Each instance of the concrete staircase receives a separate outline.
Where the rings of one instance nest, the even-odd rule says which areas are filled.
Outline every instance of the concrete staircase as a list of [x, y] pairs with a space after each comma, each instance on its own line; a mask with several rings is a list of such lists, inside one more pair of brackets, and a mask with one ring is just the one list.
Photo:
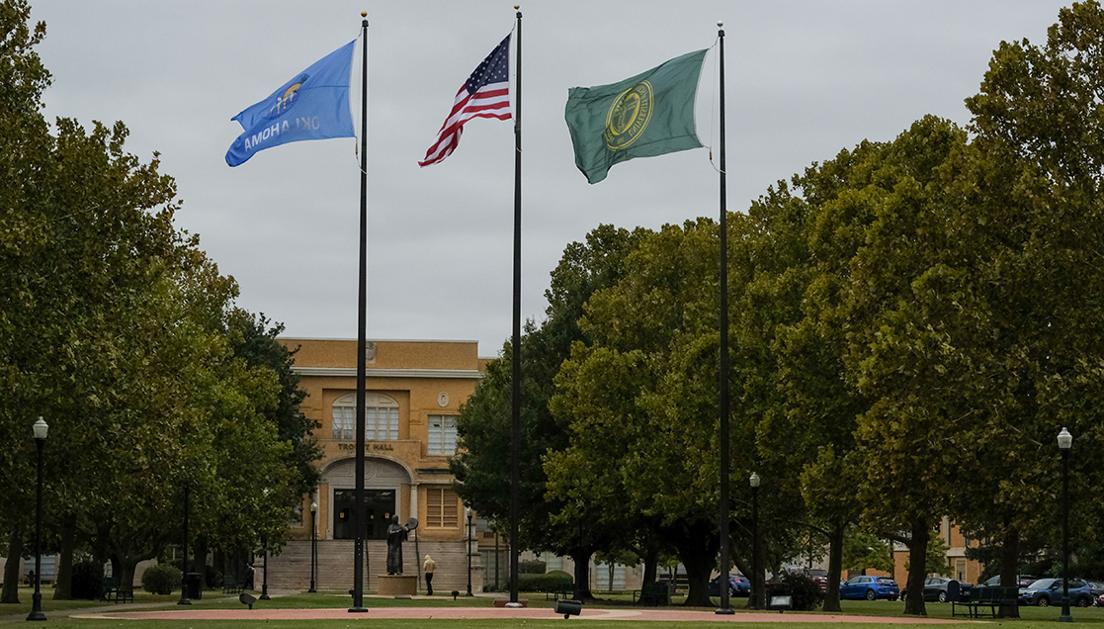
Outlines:
[[[451, 590], [467, 591], [467, 560], [464, 541], [439, 542], [435, 541], [419, 541], [417, 548], [421, 555], [430, 554], [437, 564], [433, 585], [436, 595], [448, 595]], [[348, 591], [353, 585], [353, 540], [319, 540], [317, 544], [318, 552], [318, 569], [316, 579], [316, 589], [328, 591]], [[310, 581], [310, 541], [293, 540], [288, 542], [280, 554], [269, 557], [269, 588], [306, 591]], [[382, 540], [367, 540], [366, 548], [365, 590], [370, 593], [376, 590], [377, 575], [386, 574], [386, 542]], [[404, 575], [419, 575], [419, 593], [425, 593], [425, 583], [420, 577], [420, 557], [416, 556], [416, 546], [412, 540], [403, 544]], [[483, 572], [481, 557], [477, 554], [472, 556], [472, 578], [473, 592], [482, 592]], [[255, 583], [260, 583], [264, 575], [257, 573]]]

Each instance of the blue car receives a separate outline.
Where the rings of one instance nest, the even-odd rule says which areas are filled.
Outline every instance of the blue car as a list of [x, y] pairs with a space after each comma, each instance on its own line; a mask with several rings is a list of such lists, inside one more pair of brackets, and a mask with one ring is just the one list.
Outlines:
[[[1043, 607], [1051, 605], [1060, 605], [1063, 597], [1062, 578], [1045, 578], [1034, 581], [1026, 588], [1022, 588], [1019, 592], [1019, 600], [1021, 605], [1035, 605]], [[1088, 606], [1092, 604], [1093, 599], [1092, 590], [1088, 583], [1079, 579], [1069, 579], [1069, 600], [1071, 605]]]
[[[750, 595], [751, 585], [749, 579], [741, 575], [729, 574], [729, 593], [731, 597], [746, 597]], [[710, 596], [720, 596], [720, 575], [711, 580], [708, 586], [708, 592]]]
[[900, 593], [898, 585], [892, 578], [886, 577], [864, 576], [855, 576], [840, 585], [840, 598], [851, 600], [875, 600], [879, 599], [898, 600]]

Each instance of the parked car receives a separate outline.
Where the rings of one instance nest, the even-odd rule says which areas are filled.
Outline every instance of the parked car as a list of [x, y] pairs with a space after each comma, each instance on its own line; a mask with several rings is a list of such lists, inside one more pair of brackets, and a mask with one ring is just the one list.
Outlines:
[[[949, 601], [948, 594], [948, 586], [952, 579], [940, 576], [926, 578], [923, 590], [923, 599], [926, 601], [937, 601], [941, 603]], [[959, 596], [960, 600], [965, 600], [970, 596], [972, 591], [975, 586], [971, 584], [959, 582]], [[902, 598], [906, 596], [907, 592], [907, 588], [900, 593]]]
[[[1028, 587], [1032, 583], [1038, 579], [1037, 577], [1028, 575], [1017, 575], [1017, 587], [1022, 589]], [[1000, 575], [998, 574], [988, 579], [979, 585], [982, 585], [988, 587], [1000, 587]]]
[[[750, 580], [742, 575], [729, 574], [729, 595], [739, 597], [749, 597], [751, 588]], [[719, 575], [710, 581], [708, 588], [708, 592], [710, 596], [720, 596], [720, 587], [719, 587], [721, 576]]]
[[1104, 597], [1104, 582], [1096, 581], [1087, 581], [1092, 594], [1094, 606], [1100, 604], [1101, 597]]
[[[1063, 594], [1062, 579], [1056, 578], [1046, 578], [1037, 580], [1027, 587], [1020, 590], [1019, 599], [1021, 605], [1037, 605], [1043, 607], [1055, 604], [1061, 604]], [[1085, 581], [1078, 579], [1069, 579], [1069, 600], [1071, 605], [1076, 605], [1085, 607], [1091, 605], [1093, 600], [1091, 589]]]
[[900, 594], [898, 584], [891, 578], [859, 575], [852, 577], [840, 586], [840, 598], [852, 600], [873, 600], [880, 599], [897, 600]]
[[822, 592], [826, 592], [828, 585], [828, 574], [826, 570], [818, 569], [806, 569], [803, 574], [816, 583]]

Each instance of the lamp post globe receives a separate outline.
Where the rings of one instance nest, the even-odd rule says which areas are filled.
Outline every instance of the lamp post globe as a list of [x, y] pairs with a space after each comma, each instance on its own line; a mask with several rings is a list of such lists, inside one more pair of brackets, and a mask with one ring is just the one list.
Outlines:
[[32, 428], [34, 438], [38, 441], [43, 441], [47, 438], [49, 426], [47, 422], [40, 416], [33, 425]]
[[311, 520], [311, 549], [310, 547], [311, 559], [310, 586], [308, 590], [309, 593], [316, 593], [316, 579], [317, 569], [316, 565], [317, 559], [317, 543], [316, 526], [318, 506], [317, 502], [312, 501], [310, 506]]
[[42, 609], [41, 596], [41, 542], [43, 482], [43, 452], [49, 426], [45, 420], [40, 416], [32, 426], [32, 430], [36, 446], [36, 467], [37, 471], [36, 484], [36, 512], [34, 545], [35, 557], [35, 567], [34, 590], [32, 598], [32, 609], [27, 617], [27, 621], [43, 621], [48, 620]]
[[1062, 460], [1062, 529], [1063, 551], [1062, 590], [1062, 606], [1061, 613], [1058, 619], [1061, 622], [1072, 622], [1069, 597], [1069, 468], [1069, 456], [1072, 446], [1073, 436], [1064, 426], [1057, 436], [1057, 441]]

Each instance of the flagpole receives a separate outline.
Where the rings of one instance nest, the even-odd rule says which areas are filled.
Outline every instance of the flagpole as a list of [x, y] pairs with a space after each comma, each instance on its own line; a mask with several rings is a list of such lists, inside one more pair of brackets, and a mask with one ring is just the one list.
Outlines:
[[519, 507], [520, 475], [519, 467], [521, 432], [520, 412], [521, 400], [521, 181], [521, 156], [522, 52], [521, 42], [522, 28], [522, 15], [519, 5], [514, 5], [516, 16], [516, 92], [514, 106], [515, 153], [513, 290], [512, 334], [511, 449], [510, 528], [510, 594], [508, 606], [515, 607], [521, 606], [518, 600]]
[[727, 615], [735, 613], [730, 604], [729, 580], [730, 568], [729, 528], [730, 515], [729, 494], [730, 401], [729, 390], [729, 331], [728, 310], [726, 172], [725, 137], [724, 31], [722, 22], [717, 22], [719, 43], [719, 110], [719, 204], [720, 254], [719, 273], [720, 295], [720, 347], [719, 370], [720, 408], [720, 497], [719, 504], [720, 573], [719, 580], [720, 606], [714, 613]]
[[354, 528], [354, 570], [353, 605], [348, 611], [352, 613], [361, 613], [369, 611], [363, 606], [364, 560], [365, 542], [364, 537], [366, 518], [364, 495], [365, 450], [366, 325], [366, 196], [367, 186], [366, 163], [367, 103], [367, 40], [368, 28], [367, 11], [362, 11], [362, 97], [360, 158], [360, 222], [359, 245], [358, 313], [357, 363], [356, 382], [355, 501], [353, 522]]

